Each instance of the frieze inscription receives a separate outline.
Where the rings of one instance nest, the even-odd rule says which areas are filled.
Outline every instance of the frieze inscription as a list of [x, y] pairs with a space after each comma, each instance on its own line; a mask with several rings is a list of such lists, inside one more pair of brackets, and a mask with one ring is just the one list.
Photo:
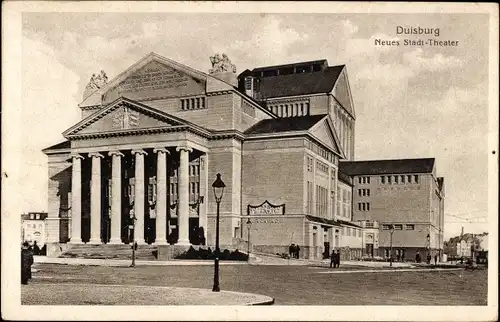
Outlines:
[[156, 67], [149, 67], [136, 74], [131, 76], [122, 82], [119, 86], [121, 92], [137, 92], [170, 88], [179, 88], [188, 86], [189, 78], [185, 75], [175, 71], [175, 70]]
[[278, 219], [271, 219], [265, 218], [267, 219], [261, 218], [254, 218], [256, 219], [252, 219], [252, 223], [262, 223], [266, 224], [271, 223], [282, 223], [282, 220]]
[[248, 205], [247, 211], [248, 215], [284, 215], [285, 213], [285, 204], [279, 205], [274, 205], [270, 203], [266, 200], [261, 204], [257, 206]]

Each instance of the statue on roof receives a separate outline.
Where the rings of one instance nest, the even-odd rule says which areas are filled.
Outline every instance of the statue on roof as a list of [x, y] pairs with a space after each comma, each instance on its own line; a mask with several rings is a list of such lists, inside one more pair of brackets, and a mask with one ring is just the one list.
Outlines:
[[108, 78], [106, 74], [102, 69], [98, 75], [94, 74], [93, 73], [88, 84], [86, 85], [85, 90], [83, 95], [83, 99], [85, 99], [97, 90], [107, 84], [108, 80]]
[[221, 54], [217, 53], [213, 56], [210, 56], [210, 60], [213, 67], [209, 70], [209, 74], [228, 72], [236, 73], [236, 67], [231, 61], [225, 53]]

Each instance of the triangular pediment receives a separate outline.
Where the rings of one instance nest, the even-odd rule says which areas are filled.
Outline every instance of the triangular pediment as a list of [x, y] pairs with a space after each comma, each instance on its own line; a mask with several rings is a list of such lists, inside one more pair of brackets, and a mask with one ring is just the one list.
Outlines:
[[336, 82], [332, 91], [333, 95], [349, 114], [350, 114], [354, 117], [355, 116], [354, 107], [348, 79], [347, 75], [347, 71], [346, 67], [344, 67]]
[[135, 100], [151, 100], [172, 97], [195, 95], [203, 94], [205, 90], [207, 75], [203, 73], [154, 53], [151, 53], [123, 72], [101, 88], [97, 90], [86, 98], [78, 105], [81, 107], [100, 105], [105, 105], [123, 96]]
[[334, 130], [333, 123], [331, 120], [330, 116], [326, 116], [322, 120], [315, 124], [309, 131], [312, 136], [329, 148], [341, 157], [346, 157], [340, 146], [339, 140]]
[[157, 129], [169, 127], [180, 127], [188, 125], [180, 119], [150, 107], [126, 98], [119, 98], [119, 99], [81, 121], [63, 133], [66, 138], [75, 136], [93, 134], [103, 134], [117, 132], [134, 132], [138, 130], [151, 129]]

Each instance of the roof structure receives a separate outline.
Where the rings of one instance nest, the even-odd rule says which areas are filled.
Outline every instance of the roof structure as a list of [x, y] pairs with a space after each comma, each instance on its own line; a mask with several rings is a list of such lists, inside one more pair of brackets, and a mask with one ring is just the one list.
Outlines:
[[65, 149], [69, 149], [71, 146], [71, 144], [69, 140], [66, 140], [66, 141], [53, 145], [42, 150], [43, 151], [54, 150]]
[[287, 68], [292, 67], [298, 67], [314, 65], [319, 64], [328, 66], [328, 63], [326, 59], [320, 59], [322, 60], [307, 61], [303, 62], [286, 64], [269, 66], [259, 67], [253, 69], [252, 72], [259, 72], [271, 70], [275, 70]]
[[284, 118], [268, 119], [262, 120], [245, 131], [245, 134], [254, 134], [271, 133], [275, 133], [293, 131], [304, 131], [308, 130], [321, 120], [327, 115], [325, 114], [320, 114], [318, 115], [313, 115], [294, 117]]
[[435, 160], [434, 158], [422, 158], [418, 159], [406, 159], [384, 160], [358, 161], [343, 161], [339, 162], [339, 170], [344, 173], [351, 176], [360, 175], [396, 174], [415, 173], [430, 173], [433, 171]]
[[280, 97], [295, 96], [309, 94], [328, 93], [332, 91], [337, 79], [341, 73], [345, 65], [340, 65], [331, 67], [318, 71], [266, 77], [260, 79], [259, 92], [261, 99]]

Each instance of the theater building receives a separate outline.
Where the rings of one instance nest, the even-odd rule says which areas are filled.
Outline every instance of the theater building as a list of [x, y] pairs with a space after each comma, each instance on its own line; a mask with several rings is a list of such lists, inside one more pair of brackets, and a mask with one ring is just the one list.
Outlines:
[[[354, 160], [354, 109], [345, 66], [331, 66], [324, 60], [246, 70], [238, 76], [235, 68], [225, 55], [211, 57], [213, 68], [206, 74], [156, 54], [151, 53], [110, 81], [104, 73], [92, 76], [79, 107], [83, 119], [63, 133], [65, 141], [43, 150], [48, 157], [49, 178], [48, 195], [47, 242], [57, 245], [62, 250], [84, 243], [96, 245], [128, 243], [133, 238], [141, 245], [156, 245], [159, 250], [172, 245], [214, 245], [216, 205], [211, 185], [219, 172], [226, 186], [221, 204], [220, 235], [221, 244], [230, 247], [240, 247], [249, 239], [255, 251], [286, 252], [291, 243], [300, 244], [302, 256], [316, 258], [335, 247], [341, 247], [345, 227], [361, 229], [352, 222], [348, 195], [339, 184], [337, 172], [340, 159]], [[246, 225], [250, 217], [250, 230]]]
[[[429, 254], [441, 256], [443, 250], [444, 210], [444, 178], [436, 175], [435, 158], [416, 159], [379, 160], [367, 161], [346, 161], [340, 162], [340, 172], [353, 177], [353, 220], [364, 223], [365, 228], [373, 222], [378, 222], [380, 227], [378, 244], [379, 248], [378, 256], [389, 258], [390, 240], [390, 226], [394, 225], [393, 240], [393, 256], [408, 259], [414, 259], [418, 251], [423, 259]], [[364, 253], [372, 251], [368, 246]]]

